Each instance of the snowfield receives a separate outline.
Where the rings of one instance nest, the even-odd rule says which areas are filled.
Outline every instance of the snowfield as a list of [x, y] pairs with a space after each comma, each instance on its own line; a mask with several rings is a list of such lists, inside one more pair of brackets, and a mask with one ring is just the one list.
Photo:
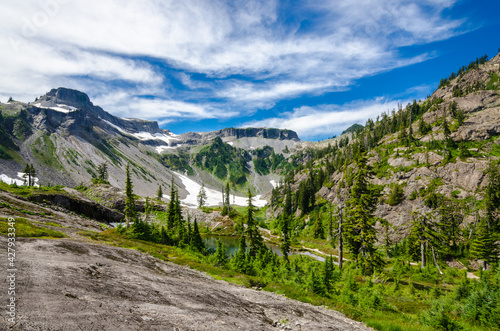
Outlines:
[[[126, 130], [108, 121], [101, 118], [101, 120], [105, 122], [112, 127], [116, 129], [120, 132], [127, 135], [132, 136], [140, 140], [160, 140], [170, 144], [170, 141], [174, 140], [178, 140], [180, 139], [175, 137], [178, 136], [172, 133], [168, 135], [159, 132], [152, 134], [148, 132], [142, 132], [134, 133]], [[154, 149], [160, 154], [165, 150], [170, 149], [174, 149], [182, 145], [171, 146], [167, 145], [158, 146]]]
[[[10, 185], [15, 183], [18, 185], [24, 185], [25, 181], [25, 180], [23, 177], [24, 173], [20, 172], [18, 172], [17, 176], [19, 177], [17, 178], [12, 178], [4, 174], [1, 174], [0, 177], [0, 181]], [[39, 186], [37, 183], [39, 179], [36, 176], [34, 179], [35, 185], [33, 185], [37, 187]]]
[[[183, 199], [180, 199], [182, 205], [189, 207], [198, 207], [197, 197], [202, 186], [189, 178], [179, 173], [174, 172], [181, 180], [184, 186], [188, 193], [187, 197]], [[222, 192], [209, 188], [205, 187], [206, 197], [207, 195], [206, 206], [217, 206], [222, 203]], [[248, 201], [247, 197], [244, 197], [231, 195], [230, 200], [231, 204], [242, 206], [248, 206]], [[257, 195], [252, 199], [253, 205], [259, 207], [263, 207], [267, 204], [266, 200], [261, 199], [261, 195]], [[170, 195], [164, 195], [164, 197], [170, 199]]]

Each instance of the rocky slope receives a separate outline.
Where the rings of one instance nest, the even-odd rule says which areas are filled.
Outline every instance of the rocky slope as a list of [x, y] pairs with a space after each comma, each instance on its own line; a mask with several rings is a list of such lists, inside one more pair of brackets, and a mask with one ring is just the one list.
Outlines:
[[[80, 234], [82, 230], [101, 230], [100, 224], [91, 218], [83, 217], [49, 201], [36, 203], [5, 191], [0, 191], [0, 218], [13, 217], [19, 222], [24, 217], [30, 223], [66, 233], [67, 239], [38, 239], [18, 237], [16, 241], [16, 265], [18, 272], [16, 276], [16, 324], [10, 324], [4, 316], [0, 320], [0, 330], [213, 330], [369, 330], [362, 323], [356, 322], [335, 311], [288, 299], [279, 295], [234, 285], [213, 279], [205, 274], [185, 267], [157, 259], [139, 251], [109, 246], [103, 242], [96, 242]], [[67, 192], [60, 195], [70, 197], [84, 206], [90, 203]], [[0, 234], [0, 246], [7, 247], [7, 237]], [[7, 259], [2, 259], [1, 268], [7, 269]], [[2, 284], [7, 286], [6, 277]], [[4, 299], [7, 292], [2, 290]], [[15, 205], [17, 209], [8, 208]]]
[[[485, 63], [474, 66], [457, 77], [451, 79], [444, 85], [436, 90], [427, 100], [419, 102], [418, 106], [422, 109], [428, 109], [421, 115], [424, 124], [429, 128], [425, 133], [420, 132], [420, 121], [414, 121], [412, 125], [413, 137], [416, 143], [406, 148], [401, 139], [408, 135], [408, 130], [401, 136], [401, 131], [384, 136], [374, 148], [365, 140], [367, 145], [369, 161], [377, 173], [372, 182], [383, 187], [375, 215], [389, 221], [395, 227], [389, 229], [394, 239], [406, 234], [414, 211], [426, 212], [432, 210], [424, 204], [426, 197], [425, 190], [430, 187], [435, 187], [437, 193], [449, 198], [460, 199], [470, 198], [480, 200], [483, 196], [483, 189], [486, 183], [485, 170], [489, 162], [500, 158], [500, 94], [499, 90], [500, 54]], [[325, 199], [336, 204], [344, 203], [348, 195], [348, 190], [345, 186], [347, 173], [346, 169], [353, 166], [352, 164], [333, 173], [316, 193], [317, 199]], [[403, 188], [402, 202], [390, 206], [387, 202], [393, 186], [396, 182]], [[309, 170], [305, 169], [295, 175], [291, 185], [292, 191], [297, 191], [301, 183], [309, 179]], [[332, 163], [336, 155], [329, 154], [314, 161], [315, 169], [325, 169], [326, 160]], [[315, 144], [317, 149], [324, 149], [329, 144], [335, 144], [339, 138]], [[394, 118], [400, 117], [406, 109], [400, 109], [388, 117], [389, 123]], [[445, 121], [448, 125], [450, 131], [448, 143], [445, 134]], [[375, 133], [366, 129], [364, 139], [369, 139]], [[466, 215], [466, 223], [472, 221], [474, 215]], [[459, 123], [460, 111], [463, 115], [463, 123]], [[281, 208], [276, 208], [273, 215], [280, 213]], [[299, 209], [296, 216], [300, 215]]]

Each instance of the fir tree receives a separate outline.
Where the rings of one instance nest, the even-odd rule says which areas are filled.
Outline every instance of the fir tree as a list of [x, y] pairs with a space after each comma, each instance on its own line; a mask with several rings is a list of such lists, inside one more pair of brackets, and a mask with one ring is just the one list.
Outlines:
[[198, 226], [197, 219], [195, 218], [193, 226], [193, 230], [190, 241], [190, 246], [195, 250], [201, 253], [205, 253], [205, 246], [201, 237]]
[[372, 175], [371, 169], [367, 163], [366, 157], [364, 153], [360, 153], [360, 156], [357, 161], [357, 169], [353, 179], [353, 184], [350, 191], [350, 198], [347, 202], [345, 233], [346, 245], [357, 265], [362, 267], [365, 274], [372, 274], [375, 260], [375, 249], [374, 245], [376, 240], [375, 218], [373, 214], [376, 204], [376, 200], [372, 191], [369, 185], [369, 180]]
[[316, 267], [312, 266], [309, 271], [309, 288], [312, 293], [322, 295], [324, 294], [324, 289], [323, 284], [317, 270], [316, 271]]
[[486, 188], [485, 201], [485, 206], [488, 225], [490, 226], [493, 231], [500, 232], [500, 226], [498, 214], [500, 206], [500, 161], [491, 161], [488, 167], [485, 172], [486, 172], [488, 179], [488, 184]]
[[239, 246], [238, 250], [234, 256], [231, 260], [231, 264], [233, 269], [239, 272], [247, 273], [246, 246], [245, 236], [242, 234], [240, 237], [239, 242]]
[[263, 244], [263, 239], [260, 233], [255, 220], [253, 216], [255, 209], [252, 203], [253, 196], [249, 188], [248, 191], [248, 201], [247, 216], [247, 220], [246, 218], [247, 224], [246, 233], [248, 237], [249, 243], [249, 255], [252, 257], [256, 257], [258, 251], [262, 248]]
[[137, 214], [136, 213], [135, 200], [133, 192], [133, 187], [131, 179], [130, 169], [130, 165], [131, 164], [127, 163], [126, 170], [126, 186], [125, 191], [126, 195], [125, 210], [126, 226], [128, 229], [129, 225], [130, 220], [131, 221], [135, 221], [136, 219]]
[[176, 208], [177, 190], [176, 192], [173, 176], [171, 182], [170, 199], [167, 211], [167, 226], [168, 230], [173, 230], [176, 222]]
[[[421, 264], [421, 268], [425, 268], [426, 264], [426, 246], [431, 246], [433, 255], [435, 258], [435, 253], [433, 249], [434, 245], [440, 241], [439, 233], [435, 229], [435, 224], [431, 220], [432, 216], [430, 213], [424, 214], [414, 213], [414, 218], [412, 222], [412, 227], [410, 231], [410, 235], [414, 234], [413, 235], [418, 238], [420, 244]], [[439, 270], [439, 267], [436, 262], [436, 266]]]
[[34, 186], [35, 184], [36, 171], [33, 164], [31, 164], [29, 168], [30, 178], [31, 181], [29, 186]]
[[207, 199], [206, 191], [203, 182], [199, 192], [197, 196], [198, 208], [200, 208], [204, 207]]
[[229, 182], [227, 182], [226, 185], [225, 190], [223, 190], [223, 208], [221, 214], [222, 215], [224, 216], [229, 214], [230, 210], [230, 191]]
[[288, 216], [282, 215], [282, 233], [283, 237], [281, 246], [280, 247], [283, 257], [287, 264], [289, 263], [288, 254], [289, 256], [290, 248], [290, 235], [289, 230], [290, 216]]
[[325, 231], [321, 217], [315, 215], [314, 219], [313, 232], [313, 237], [316, 239], [325, 239]]
[[215, 252], [213, 256], [212, 257], [212, 261], [215, 266], [220, 267], [224, 267], [227, 262], [226, 249], [223, 243], [218, 238], [217, 243], [217, 247]]
[[334, 264], [332, 255], [330, 255], [330, 256], [326, 258], [324, 263], [323, 280], [323, 285], [327, 292], [331, 291], [332, 285], [334, 268]]
[[108, 177], [108, 166], [106, 162], [99, 164], [97, 168], [97, 179], [101, 182], [106, 182]]
[[487, 265], [494, 263], [498, 260], [498, 256], [499, 252], [495, 237], [491, 230], [488, 226], [487, 221], [484, 219], [479, 222], [477, 229], [476, 239], [472, 242], [470, 249], [470, 253], [472, 257], [483, 260], [483, 269], [486, 269]]
[[162, 201], [163, 194], [162, 185], [160, 184], [157, 191], [157, 200]]
[[27, 163], [23, 171], [23, 175], [24, 181], [26, 186], [31, 186], [31, 176], [30, 165], [28, 164]]

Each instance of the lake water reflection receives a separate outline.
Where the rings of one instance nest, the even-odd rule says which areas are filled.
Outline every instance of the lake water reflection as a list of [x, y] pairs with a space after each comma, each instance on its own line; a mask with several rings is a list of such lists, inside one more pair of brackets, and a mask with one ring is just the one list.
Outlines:
[[[216, 249], [217, 245], [216, 243], [218, 238], [223, 243], [226, 248], [228, 256], [234, 254], [238, 251], [239, 243], [239, 237], [227, 236], [221, 236], [207, 235], [202, 237], [202, 239], [206, 247], [209, 248]], [[305, 252], [293, 251], [289, 255], [301, 254], [299, 255], [306, 255], [314, 258], [319, 261], [324, 262], [325, 258], [306, 251]], [[282, 253], [278, 245], [266, 243], [266, 245], [272, 252], [277, 254], [278, 256], [282, 256]]]

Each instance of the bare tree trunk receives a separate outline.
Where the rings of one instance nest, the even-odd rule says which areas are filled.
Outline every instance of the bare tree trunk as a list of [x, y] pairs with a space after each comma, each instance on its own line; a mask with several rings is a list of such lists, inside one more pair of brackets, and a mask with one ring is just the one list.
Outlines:
[[339, 240], [339, 268], [342, 269], [343, 263], [343, 243], [342, 224], [342, 207], [340, 207], [339, 226], [338, 232]]
[[425, 268], [425, 262], [426, 264], [425, 255], [425, 244], [423, 240], [421, 240], [420, 249], [421, 247], [421, 267], [422, 269]]
[[431, 249], [434, 263], [436, 267], [441, 275], [443, 274], [437, 262], [435, 254], [434, 248], [431, 244]]

